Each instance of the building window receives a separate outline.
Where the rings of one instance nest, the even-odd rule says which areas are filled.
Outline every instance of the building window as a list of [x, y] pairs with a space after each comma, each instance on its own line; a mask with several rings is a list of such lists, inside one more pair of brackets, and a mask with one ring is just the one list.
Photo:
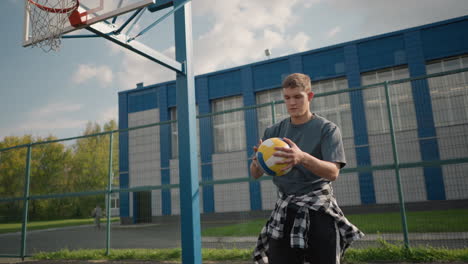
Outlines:
[[353, 138], [353, 131], [351, 109], [349, 96], [349, 92], [332, 95], [317, 96], [323, 93], [347, 89], [348, 87], [348, 83], [346, 78], [336, 78], [338, 79], [325, 80], [312, 83], [312, 90], [316, 96], [311, 102], [311, 111], [320, 115], [338, 125], [341, 130], [343, 138]]
[[[260, 107], [256, 109], [257, 114], [259, 138], [263, 137], [265, 129], [273, 124], [272, 113], [272, 109], [270, 104], [266, 106]], [[275, 101], [280, 101], [284, 99], [283, 97], [282, 88], [277, 88], [279, 89], [275, 89], [259, 92], [256, 95], [256, 103], [259, 104], [269, 103]], [[289, 117], [287, 110], [284, 103], [279, 104], [275, 104], [274, 109], [275, 107], [275, 122], [279, 122], [285, 118]]]
[[[214, 140], [215, 152], [219, 153], [237, 151], [245, 149], [246, 142], [245, 135], [244, 110], [220, 114], [218, 114], [213, 116]], [[224, 111], [242, 107], [243, 105], [241, 96], [237, 96], [233, 97], [225, 98], [212, 101], [212, 109], [213, 113], [216, 113]]]
[[[434, 122], [436, 127], [467, 123], [468, 117], [468, 73], [466, 70], [465, 72], [430, 78], [428, 80], [434, 116]], [[464, 68], [468, 68], [468, 56], [462, 56], [440, 60], [427, 63], [426, 68], [427, 74], [431, 74]]]
[[[177, 122], [173, 122], [172, 124], [171, 122], [171, 145], [172, 159], [177, 159], [178, 157], [178, 131]], [[199, 120], [197, 117], [196, 121], [197, 133], [197, 139], [198, 153], [200, 153], [200, 133], [199, 124]], [[170, 107], [170, 112], [171, 120], [176, 121], [177, 119], [177, 111], [176, 107], [172, 107], [171, 109]], [[198, 104], [196, 107], [196, 112], [198, 116]]]
[[[414, 104], [412, 93], [411, 81], [402, 83], [389, 85], [389, 92], [392, 110], [394, 127], [395, 131], [399, 131], [415, 129], [417, 124], [416, 120]], [[368, 131], [370, 135], [389, 132], [389, 123], [384, 86], [385, 85], [382, 85], [363, 90], [364, 99]], [[362, 85], [365, 86], [382, 82], [409, 78], [408, 67], [400, 67], [365, 73], [361, 77]]]
[[116, 209], [120, 208], [119, 193], [112, 193], [111, 196], [111, 209]]

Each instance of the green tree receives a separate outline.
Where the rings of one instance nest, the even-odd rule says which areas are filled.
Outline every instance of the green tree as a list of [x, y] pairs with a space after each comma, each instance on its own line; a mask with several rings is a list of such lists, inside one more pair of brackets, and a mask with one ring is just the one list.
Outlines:
[[[53, 143], [35, 144], [32, 147], [30, 166], [30, 195], [48, 194], [61, 192], [66, 189], [67, 184], [66, 179], [71, 157], [71, 151], [66, 149], [62, 143], [54, 142]], [[17, 148], [0, 152], [0, 193], [6, 197], [23, 197], [25, 181], [27, 147]], [[56, 199], [32, 199], [30, 202], [30, 220], [39, 220], [59, 217], [61, 215], [60, 211], [65, 206], [59, 206]], [[26, 135], [21, 137], [6, 137], [0, 144], [0, 149], [21, 145], [56, 140], [52, 135], [46, 138], [34, 138], [30, 135]], [[0, 204], [1, 215], [6, 215], [13, 220], [17, 220], [21, 217], [23, 205], [23, 201]]]
[[[73, 148], [73, 159], [71, 169], [71, 173], [74, 192], [82, 192], [96, 190], [105, 190], [107, 186], [109, 154], [109, 134], [95, 135], [104, 132], [115, 130], [117, 126], [115, 121], [111, 120], [102, 127], [98, 123], [88, 122], [82, 136], [89, 136], [77, 140]], [[104, 195], [89, 197], [80, 197], [76, 198], [77, 205], [75, 208], [75, 215], [79, 217], [84, 216], [88, 216], [90, 211], [97, 203], [104, 207]], [[118, 169], [117, 156], [117, 150], [118, 142], [114, 134], [113, 170], [115, 176]]]
[[[109, 150], [109, 133], [91, 136], [90, 135], [117, 130], [117, 124], [115, 120], [111, 120], [102, 126], [96, 123], [88, 122], [82, 136], [90, 136], [78, 139], [70, 148], [59, 142], [54, 142], [42, 144], [36, 144], [32, 145], [31, 166], [30, 195], [37, 195], [60, 194], [74, 192], [83, 192], [97, 190], [105, 190], [107, 186], [108, 176]], [[6, 137], [0, 143], [0, 198], [22, 198], [24, 190], [26, 167], [27, 146], [17, 148], [4, 151], [2, 149], [33, 143], [39, 143], [47, 141], [55, 141], [57, 137], [51, 136], [44, 138], [33, 138], [30, 134], [20, 137]], [[88, 217], [92, 208], [98, 203], [104, 208], [104, 195], [38, 199], [30, 200], [30, 220], [43, 220], [76, 217]], [[22, 200], [12, 202], [0, 202], [0, 222], [21, 220], [23, 204]], [[113, 139], [113, 165], [114, 185], [118, 185], [118, 134], [115, 133]]]
[[[67, 193], [71, 185], [68, 174], [72, 157], [70, 149], [65, 147], [65, 145], [59, 142], [53, 142], [33, 146], [32, 157], [30, 195], [37, 195]], [[39, 199], [30, 201], [30, 214], [31, 220], [45, 220], [63, 218], [67, 213], [71, 206], [70, 199], [64, 198], [51, 198], [49, 199]], [[53, 136], [45, 138], [38, 138], [34, 141], [37, 143], [56, 140], [57, 138]]]
[[[0, 196], [4, 198], [14, 198], [23, 197], [26, 162], [27, 147], [21, 147], [4, 151], [0, 151]], [[20, 220], [22, 215], [22, 201], [15, 202], [0, 202], [0, 221], [5, 222]], [[11, 136], [5, 137], [3, 141], [0, 142], [0, 149], [8, 148], [20, 145], [28, 144], [33, 141], [31, 135], [27, 135], [22, 137]]]

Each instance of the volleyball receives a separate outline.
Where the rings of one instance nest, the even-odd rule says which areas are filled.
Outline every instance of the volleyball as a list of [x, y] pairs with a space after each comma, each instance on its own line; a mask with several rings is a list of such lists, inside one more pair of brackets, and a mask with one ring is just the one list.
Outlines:
[[275, 147], [284, 147], [289, 148], [289, 145], [285, 141], [280, 138], [274, 137], [275, 138], [270, 138], [262, 142], [263, 143], [259, 146], [256, 154], [257, 160], [260, 166], [265, 173], [271, 176], [280, 176], [285, 174], [289, 172], [291, 168], [285, 171], [280, 170], [289, 165], [287, 164], [276, 164], [276, 162], [281, 161], [285, 158], [281, 157], [277, 157], [272, 155], [276, 152]]

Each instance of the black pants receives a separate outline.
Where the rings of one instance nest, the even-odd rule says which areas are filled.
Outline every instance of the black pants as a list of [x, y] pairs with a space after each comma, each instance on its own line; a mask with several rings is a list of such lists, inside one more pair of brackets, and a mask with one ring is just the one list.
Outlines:
[[284, 234], [282, 238], [278, 240], [270, 238], [268, 254], [270, 264], [287, 264], [304, 263], [305, 260], [310, 263], [325, 264], [337, 264], [337, 255], [341, 254], [337, 250], [337, 243], [341, 242], [337, 240], [337, 231], [334, 219], [325, 213], [309, 210], [310, 223], [308, 235], [308, 248], [304, 249], [290, 248], [290, 234], [297, 211], [297, 209], [288, 207], [286, 221], [284, 228]]

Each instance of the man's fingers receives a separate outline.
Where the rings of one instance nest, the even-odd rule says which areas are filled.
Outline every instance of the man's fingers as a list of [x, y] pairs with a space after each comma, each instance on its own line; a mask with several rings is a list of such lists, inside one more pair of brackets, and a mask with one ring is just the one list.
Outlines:
[[296, 144], [291, 140], [285, 137], [283, 139], [287, 144], [288, 142], [288, 145], [292, 148], [294, 146], [296, 146]]
[[261, 145], [262, 141], [261, 139], [260, 139], [257, 146], [253, 146], [254, 153], [255, 152], [259, 151], [258, 150], [258, 147]]
[[289, 164], [291, 165], [285, 166], [285, 167], [281, 169], [281, 171], [285, 171], [288, 170], [293, 167], [293, 164]]
[[294, 152], [290, 149], [289, 148], [275, 147], [275, 150], [278, 150], [272, 154], [275, 156], [285, 157], [283, 156], [286, 154]]
[[293, 159], [289, 158], [290, 159], [286, 158], [285, 159], [278, 161], [275, 162], [275, 164], [281, 165], [285, 164], [289, 164], [293, 162]]

